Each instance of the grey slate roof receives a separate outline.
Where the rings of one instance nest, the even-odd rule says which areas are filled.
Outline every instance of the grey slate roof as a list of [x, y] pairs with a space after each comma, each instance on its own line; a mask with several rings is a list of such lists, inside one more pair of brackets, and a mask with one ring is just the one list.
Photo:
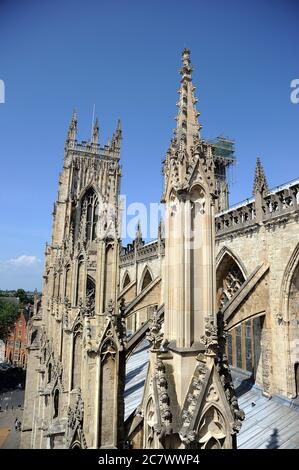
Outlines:
[[[237, 445], [239, 449], [261, 449], [274, 448], [299, 449], [299, 401], [290, 401], [280, 397], [267, 398], [262, 395], [262, 391], [248, 379], [248, 377], [240, 372], [234, 371], [232, 373], [240, 408], [244, 410], [246, 416], [237, 438]], [[148, 357], [149, 343], [144, 339], [130, 357], [127, 362], [126, 373], [125, 396], [125, 420], [129, 417], [141, 402], [148, 365]]]
[[239, 449], [270, 449], [274, 448], [299, 449], [299, 406], [296, 401], [291, 401], [281, 397], [275, 396], [270, 399], [262, 395], [262, 390], [254, 384], [253, 387], [249, 380], [233, 372], [233, 377], [238, 398], [239, 406], [245, 413], [245, 418], [240, 431], [237, 437], [237, 445]]

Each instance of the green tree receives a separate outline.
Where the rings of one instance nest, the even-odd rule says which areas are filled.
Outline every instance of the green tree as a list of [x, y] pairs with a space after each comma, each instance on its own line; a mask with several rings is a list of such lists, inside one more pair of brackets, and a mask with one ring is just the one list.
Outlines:
[[16, 290], [16, 297], [18, 297], [20, 301], [20, 303], [24, 305], [28, 303], [29, 301], [26, 293], [25, 290], [20, 288]]
[[13, 303], [6, 300], [0, 298], [0, 339], [5, 340], [18, 317], [19, 315], [19, 311], [20, 307], [17, 305]]

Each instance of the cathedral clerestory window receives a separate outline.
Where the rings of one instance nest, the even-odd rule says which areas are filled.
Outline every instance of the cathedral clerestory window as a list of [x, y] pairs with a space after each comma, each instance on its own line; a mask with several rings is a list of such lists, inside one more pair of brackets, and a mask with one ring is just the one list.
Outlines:
[[130, 281], [130, 277], [128, 273], [126, 273], [126, 274], [123, 281], [123, 289], [130, 284], [131, 280]]
[[147, 287], [153, 280], [149, 270], [147, 268], [144, 274], [141, 286], [141, 291]]

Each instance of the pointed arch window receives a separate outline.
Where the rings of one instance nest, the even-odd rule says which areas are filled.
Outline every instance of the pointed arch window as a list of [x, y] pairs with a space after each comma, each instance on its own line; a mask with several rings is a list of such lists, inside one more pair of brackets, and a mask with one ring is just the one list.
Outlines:
[[255, 377], [261, 358], [261, 348], [263, 329], [265, 318], [264, 314], [242, 322], [237, 326], [231, 329], [228, 333], [226, 349], [229, 364], [233, 366], [251, 373], [253, 378]]
[[141, 290], [145, 289], [149, 284], [153, 281], [152, 276], [148, 268], [146, 268], [146, 270], [143, 276], [141, 287]]
[[57, 277], [56, 273], [55, 275], [54, 273], [53, 280], [53, 290], [52, 292], [54, 298], [56, 295], [57, 278]]
[[82, 257], [80, 257], [78, 261], [77, 275], [76, 296], [76, 305], [78, 305], [80, 299], [83, 299], [84, 279], [84, 274], [85, 276], [84, 269], [84, 258]]
[[146, 406], [145, 423], [145, 439], [144, 446], [146, 449], [155, 448], [155, 444], [154, 439], [155, 437], [154, 428], [156, 421], [156, 416], [154, 403], [152, 398], [151, 396]]
[[123, 289], [129, 285], [131, 281], [130, 278], [128, 271], [125, 275], [123, 282]]
[[49, 363], [48, 368], [48, 383], [50, 383], [52, 379], [52, 365], [53, 364]]
[[293, 272], [293, 273], [290, 284], [289, 291], [288, 299], [289, 317], [296, 322], [299, 318], [299, 259], [296, 266], [296, 267]]
[[65, 273], [65, 280], [64, 293], [64, 297], [70, 300], [71, 288], [71, 268], [69, 264], [66, 268]]
[[81, 389], [81, 377], [82, 355], [82, 326], [80, 323], [75, 326], [74, 332], [73, 351], [72, 377], [72, 389], [76, 389], [80, 387]]
[[216, 273], [217, 296], [217, 300], [218, 308], [223, 308], [236, 293], [240, 288], [245, 281], [245, 278], [240, 266], [236, 261], [229, 253], [225, 253], [221, 260], [221, 261], [217, 268]]
[[60, 298], [61, 290], [61, 277], [62, 277], [61, 273], [62, 275], [61, 271], [59, 271], [57, 279], [57, 293], [56, 297], [59, 298]]
[[200, 424], [198, 433], [199, 437], [199, 447], [205, 449], [220, 449], [226, 447], [225, 442], [227, 438], [228, 432], [227, 432], [225, 420], [221, 412], [216, 407], [212, 406], [205, 412]]
[[86, 216], [86, 241], [93, 241], [96, 237], [96, 226], [98, 221], [99, 207], [98, 202], [98, 198], [94, 190], [91, 187], [85, 194], [82, 200], [81, 208], [81, 212]]
[[54, 399], [53, 397], [54, 407], [54, 411], [53, 418], [55, 418], [59, 416], [59, 391], [57, 388], [54, 393]]
[[87, 276], [86, 287], [86, 302], [90, 309], [90, 313], [94, 313], [95, 305], [95, 281], [89, 276]]

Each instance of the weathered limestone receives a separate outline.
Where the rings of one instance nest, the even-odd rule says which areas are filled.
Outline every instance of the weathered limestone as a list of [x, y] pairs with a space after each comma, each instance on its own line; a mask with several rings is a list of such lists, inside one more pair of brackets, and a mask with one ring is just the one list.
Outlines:
[[[52, 243], [46, 247], [44, 281], [42, 305], [32, 318], [31, 343], [29, 349], [30, 361], [27, 379], [22, 447], [46, 447], [50, 448], [73, 447], [118, 447], [123, 440], [123, 404], [124, 346], [125, 329], [122, 321], [123, 307], [120, 311], [118, 299], [119, 220], [118, 205], [120, 170], [119, 163], [121, 135], [120, 121], [110, 144], [100, 148], [98, 143], [99, 127], [97, 119], [94, 125], [91, 142], [78, 143], [76, 139], [77, 119], [75, 112], [71, 121], [65, 146], [64, 165], [59, 180], [59, 191], [53, 214]], [[106, 404], [108, 397], [114, 414], [113, 423], [107, 421]], [[109, 384], [108, 388], [102, 387], [103, 383]]]
[[[110, 144], [99, 146], [99, 122], [95, 121], [90, 142], [77, 142], [77, 115], [73, 113], [66, 141], [63, 167], [59, 180], [59, 190], [53, 213], [52, 241], [45, 249], [45, 263], [42, 299], [35, 299], [34, 314], [31, 321], [26, 391], [22, 435], [22, 448], [140, 448], [233, 448], [243, 415], [239, 409], [231, 379], [229, 364], [247, 370], [267, 395], [278, 394], [291, 398], [299, 395], [299, 247], [298, 226], [299, 180], [270, 191], [259, 159], [257, 163], [252, 197], [240, 205], [228, 208], [228, 186], [225, 169], [234, 162], [232, 141], [222, 138], [209, 143], [201, 137], [193, 85], [189, 50], [183, 50], [178, 107], [177, 126], [163, 165], [164, 181], [163, 201], [166, 205], [165, 230], [160, 224], [157, 241], [144, 244], [139, 223], [133, 243], [121, 248], [119, 236], [120, 141], [122, 135], [120, 121]], [[150, 343], [149, 366], [142, 400], [134, 416], [124, 423], [124, 395], [125, 361], [146, 336]]]

